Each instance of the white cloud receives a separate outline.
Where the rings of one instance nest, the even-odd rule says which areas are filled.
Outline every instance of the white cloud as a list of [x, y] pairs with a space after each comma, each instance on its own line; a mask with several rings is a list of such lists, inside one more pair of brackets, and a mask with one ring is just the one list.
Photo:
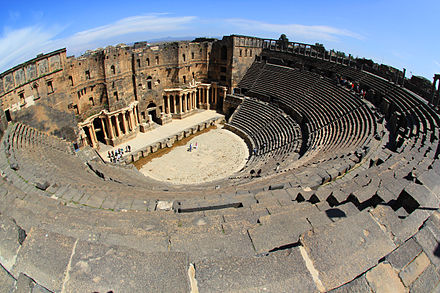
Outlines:
[[364, 39], [364, 37], [358, 34], [345, 29], [341, 29], [329, 26], [319, 25], [284, 24], [272, 24], [258, 21], [242, 19], [227, 19], [228, 23], [235, 26], [239, 29], [249, 32], [267, 32], [279, 34], [283, 33], [291, 37], [308, 39], [312, 40], [329, 41], [337, 41], [341, 37], [349, 37], [359, 39]]
[[15, 65], [30, 59], [42, 52], [47, 52], [61, 48], [66, 47], [69, 54], [78, 54], [89, 49], [125, 42], [130, 42], [156, 38], [192, 36], [199, 36], [207, 34], [216, 35], [224, 34], [228, 31], [235, 33], [242, 33], [252, 35], [260, 35], [265, 33], [278, 34], [285, 33], [290, 37], [317, 40], [336, 40], [341, 37], [362, 38], [362, 36], [347, 30], [326, 26], [309, 26], [297, 24], [271, 24], [257, 21], [242, 19], [199, 19], [193, 16], [172, 16], [168, 14], [150, 14], [124, 18], [112, 23], [75, 33], [72, 35], [60, 38], [59, 34], [66, 28], [57, 26], [48, 28], [38, 25], [12, 30], [5, 29], [0, 38], [0, 72], [7, 70]]
[[77, 54], [88, 49], [93, 49], [102, 45], [110, 45], [112, 40], [117, 43], [126, 41], [126, 42], [139, 40], [140, 39], [127, 40], [126, 36], [143, 33], [142, 37], [150, 37], [153, 35], [166, 33], [173, 33], [187, 29], [186, 25], [194, 21], [195, 17], [191, 16], [177, 17], [172, 17], [165, 14], [152, 14], [150, 15], [127, 17], [110, 24], [79, 32], [64, 38], [57, 38], [64, 28], [58, 27], [49, 28], [37, 25], [14, 30], [5, 28], [3, 33], [0, 37], [0, 73], [20, 63], [33, 58], [39, 53], [52, 51], [66, 46], [70, 54]]
[[60, 30], [56, 28], [49, 29], [45, 29], [39, 26], [28, 27], [14, 30], [4, 29], [3, 35], [0, 38], [0, 71], [3, 71], [17, 64], [32, 58], [37, 54], [46, 50], [53, 39], [59, 32]]
[[156, 15], [135, 16], [122, 19], [110, 24], [87, 30], [76, 33], [70, 37], [63, 40], [69, 48], [74, 51], [94, 48], [85, 46], [92, 45], [99, 41], [113, 39], [126, 35], [138, 33], [153, 33], [174, 32], [186, 29], [186, 25], [194, 21], [195, 17], [191, 16], [175, 17], [164, 16], [160, 14], [154, 14]]

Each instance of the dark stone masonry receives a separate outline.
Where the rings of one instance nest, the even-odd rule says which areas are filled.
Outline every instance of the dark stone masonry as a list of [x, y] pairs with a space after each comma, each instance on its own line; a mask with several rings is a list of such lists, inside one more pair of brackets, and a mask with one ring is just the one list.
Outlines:
[[[65, 48], [40, 56], [0, 74], [1, 124], [0, 165], [0, 292], [440, 292], [440, 152], [439, 76], [435, 76], [430, 97], [417, 95], [404, 72], [384, 65], [370, 64], [307, 44], [232, 35], [219, 40], [205, 39], [159, 44], [138, 43], [94, 50], [78, 57], [67, 57]], [[177, 185], [144, 176], [131, 164], [217, 123], [214, 119], [182, 130], [174, 138], [125, 153], [117, 163], [102, 161], [96, 149], [118, 145], [150, 130], [205, 110], [214, 110], [226, 116], [225, 128], [241, 137], [250, 151], [245, 167], [227, 178], [199, 184]]]

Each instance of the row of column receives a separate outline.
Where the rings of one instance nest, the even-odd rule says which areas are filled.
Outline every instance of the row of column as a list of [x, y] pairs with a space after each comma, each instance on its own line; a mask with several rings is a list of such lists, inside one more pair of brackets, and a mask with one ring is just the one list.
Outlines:
[[164, 103], [165, 113], [168, 114], [177, 114], [186, 113], [193, 110], [197, 108], [196, 101], [196, 91], [186, 93], [164, 96]]
[[92, 146], [93, 147], [97, 147], [98, 143], [96, 132], [97, 131], [96, 127], [102, 126], [101, 127], [105, 141], [112, 140], [119, 138], [126, 134], [135, 130], [138, 126], [140, 124], [137, 106], [136, 106], [131, 109], [129, 109], [110, 115], [101, 116], [96, 118], [89, 124], [84, 126], [84, 128]]

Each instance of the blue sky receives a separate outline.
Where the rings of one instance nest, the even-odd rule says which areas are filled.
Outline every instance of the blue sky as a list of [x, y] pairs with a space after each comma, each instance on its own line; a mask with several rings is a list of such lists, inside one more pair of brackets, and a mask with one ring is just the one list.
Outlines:
[[3, 3], [0, 12], [0, 73], [39, 54], [66, 47], [69, 55], [79, 55], [86, 50], [122, 43], [170, 37], [183, 38], [197, 36], [215, 37], [232, 34], [241, 34], [269, 38], [278, 38], [281, 33], [285, 33], [291, 41], [311, 43], [323, 43], [327, 49], [336, 49], [356, 56], [371, 58], [377, 62], [387, 64], [399, 68], [407, 68], [408, 76], [412, 74], [424, 76], [431, 80], [435, 72], [440, 74], [440, 0], [398, 1], [391, 0], [349, 1], [336, 0], [330, 1], [257, 1], [228, 1], [157, 1], [81, 1], [9, 1]]

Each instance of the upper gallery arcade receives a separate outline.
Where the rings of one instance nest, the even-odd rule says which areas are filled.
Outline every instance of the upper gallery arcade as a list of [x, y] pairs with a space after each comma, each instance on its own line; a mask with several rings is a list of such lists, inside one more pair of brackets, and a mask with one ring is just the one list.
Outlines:
[[75, 135], [67, 138], [82, 145], [98, 146], [98, 142], [115, 145], [129, 139], [138, 131], [147, 131], [153, 123], [163, 124], [175, 119], [180, 119], [192, 114], [198, 109], [212, 109], [222, 111], [224, 98], [237, 84], [257, 55], [261, 53], [263, 39], [234, 35], [226, 36], [221, 40], [203, 38], [192, 41], [183, 41], [150, 45], [145, 41], [129, 46], [123, 44], [89, 51], [78, 57], [67, 57], [65, 48], [37, 57], [0, 74], [0, 93], [1, 107], [5, 112], [7, 120], [19, 120], [26, 115], [27, 108], [31, 106], [39, 107], [39, 115], [33, 117], [34, 120], [41, 120], [42, 130], [64, 129], [64, 117], [72, 117], [76, 123]]

